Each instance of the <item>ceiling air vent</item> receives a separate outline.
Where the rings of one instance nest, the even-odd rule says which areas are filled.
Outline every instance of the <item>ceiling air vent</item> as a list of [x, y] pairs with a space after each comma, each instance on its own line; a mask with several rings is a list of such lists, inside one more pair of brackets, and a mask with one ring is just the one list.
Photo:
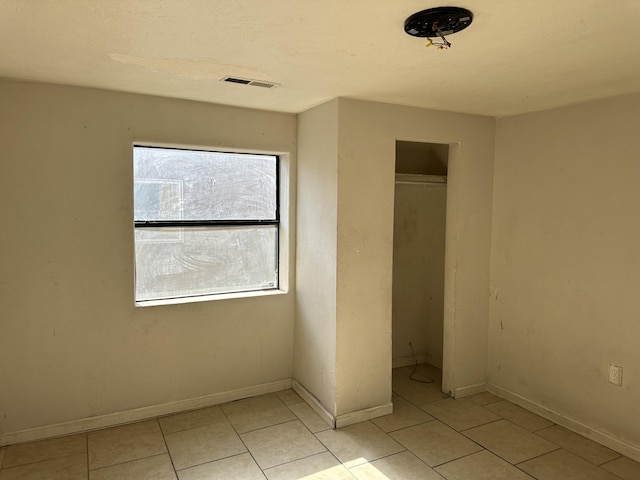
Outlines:
[[273, 88], [279, 85], [278, 84], [271, 82], [240, 78], [236, 77], [225, 77], [220, 81], [226, 82], [259, 87], [266, 88]]

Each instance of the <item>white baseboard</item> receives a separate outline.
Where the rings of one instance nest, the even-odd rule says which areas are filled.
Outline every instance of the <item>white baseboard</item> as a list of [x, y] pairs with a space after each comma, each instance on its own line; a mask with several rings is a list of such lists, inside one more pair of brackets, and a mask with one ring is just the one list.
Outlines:
[[468, 385], [469, 386], [456, 387], [454, 391], [454, 398], [461, 398], [478, 393], [485, 392], [487, 389], [485, 383], [478, 383], [480, 384]]
[[640, 462], [640, 446], [624, 441], [567, 416], [525, 398], [508, 390], [490, 383], [487, 386], [487, 391], [512, 402], [549, 420], [626, 456]]
[[297, 380], [293, 379], [292, 382], [292, 388], [331, 428], [336, 429], [335, 417], [326, 409], [318, 399], [301, 384]]
[[66, 422], [12, 432], [4, 432], [0, 434], [0, 447], [2, 446], [83, 432], [130, 423], [175, 413], [207, 407], [236, 400], [279, 391], [291, 388], [291, 379], [278, 381], [194, 398], [145, 407]]
[[398, 368], [408, 366], [412, 366], [416, 363], [421, 364], [426, 363], [435, 367], [441, 370], [442, 368], [442, 359], [433, 356], [428, 354], [419, 354], [421, 355], [400, 357], [392, 359], [392, 368]]
[[392, 403], [373, 407], [356, 411], [341, 415], [335, 416], [328, 411], [314, 395], [310, 392], [301, 384], [293, 378], [292, 383], [292, 387], [315, 412], [332, 428], [338, 428], [390, 414], [394, 411]]
[[360, 410], [337, 416], [336, 419], [336, 428], [339, 428], [343, 427], [382, 416], [391, 414], [393, 411], [393, 405], [390, 401], [388, 404], [381, 405]]

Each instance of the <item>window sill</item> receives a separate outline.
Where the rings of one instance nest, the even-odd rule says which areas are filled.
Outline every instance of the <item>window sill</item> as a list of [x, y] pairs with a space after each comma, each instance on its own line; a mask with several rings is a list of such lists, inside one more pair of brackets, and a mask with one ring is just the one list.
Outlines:
[[199, 296], [176, 298], [156, 300], [136, 301], [135, 304], [136, 307], [145, 307], [193, 303], [223, 300], [247, 298], [270, 296], [286, 294], [289, 292], [278, 289], [271, 289], [269, 290], [264, 290], [240, 292], [221, 294], [203, 295]]

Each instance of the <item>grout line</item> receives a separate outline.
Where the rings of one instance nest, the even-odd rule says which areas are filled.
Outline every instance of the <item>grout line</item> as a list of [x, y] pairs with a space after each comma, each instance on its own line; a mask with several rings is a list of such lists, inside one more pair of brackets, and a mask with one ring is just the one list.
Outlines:
[[[403, 445], [396, 441], [402, 448], [403, 450], [396, 452], [383, 455], [374, 459], [366, 459], [366, 462], [350, 467], [344, 467], [349, 470], [365, 464], [370, 464], [376, 461], [391, 457], [400, 454], [407, 452], [415, 456], [415, 454], [408, 449]], [[417, 458], [428, 466], [426, 463], [417, 457]]]
[[[624, 477], [620, 477], [620, 476], [614, 473], [602, 468], [602, 466], [598, 466], [597, 468], [599, 468], [603, 471], [611, 475], [612, 475], [617, 478], [624, 480]], [[618, 459], [613, 459], [616, 460]], [[605, 462], [608, 463], [610, 462]]]
[[[280, 464], [274, 465], [265, 469], [260, 468], [263, 472], [264, 474], [264, 471], [279, 467], [293, 463], [298, 461], [307, 459], [315, 456], [320, 455], [327, 453], [332, 453], [327, 449], [325, 449], [325, 451], [312, 454], [292, 460], [284, 462]], [[338, 459], [339, 465], [344, 465], [339, 461]]]
[[[87, 479], [90, 479], [90, 475], [89, 458], [89, 435], [87, 434], [85, 435], [86, 441], [86, 455], [87, 475]], [[0, 469], [1, 471], [1, 467]]]
[[173, 458], [170, 451], [166, 440], [166, 436], [159, 421], [160, 416], [155, 418], [157, 419], [155, 419], [158, 424], [165, 446], [166, 450], [166, 454], [168, 455], [170, 461], [176, 478], [178, 478], [178, 474], [175, 466]]
[[[304, 427], [304, 423], [296, 417], [296, 418], [291, 419], [284, 421], [280, 421], [276, 423], [269, 425], [250, 430], [240, 433], [236, 432], [239, 436], [241, 435], [245, 435], [251, 433], [256, 432], [277, 426], [282, 425], [284, 425], [288, 423], [297, 422], [301, 423]], [[307, 428], [306, 425], [305, 428]], [[235, 431], [235, 426], [234, 429]]]
[[[185, 467], [177, 470], [174, 467], [174, 471], [178, 476], [178, 472], [183, 472], [190, 469], [196, 468], [215, 463], [221, 461], [230, 459], [244, 455], [251, 455], [249, 451], [247, 451], [235, 454], [230, 455], [201, 463], [196, 464]], [[253, 457], [252, 458], [258, 468], [258, 469], [262, 470]]]
[[386, 434], [389, 435], [392, 433], [394, 433], [407, 429], [418, 426], [435, 421], [436, 420], [438, 420], [434, 417], [433, 416], [430, 420], [421, 421], [417, 423], [393, 429], [394, 430], [385, 431]]
[[487, 449], [479, 445], [482, 449], [468, 454], [463, 455], [457, 458], [435, 465], [431, 467], [430, 468], [434, 469], [457, 461], [471, 456], [476, 454], [481, 453], [484, 451], [488, 451], [490, 453], [494, 453], [492, 452], [491, 452]]
[[517, 466], [532, 460], [540, 458], [544, 456], [558, 451], [559, 450], [564, 450], [560, 447], [555, 446], [557, 447], [557, 448], [539, 455], [532, 457], [517, 463], [513, 463], [509, 462], [511, 464], [515, 466]]
[[493, 420], [486, 423], [481, 424], [471, 427], [460, 430], [456, 430], [457, 432], [467, 436], [464, 432], [468, 432], [470, 430], [481, 427], [490, 425], [505, 420], [507, 420], [503, 418], [498, 418], [500, 419]]
[[[511, 465], [515, 466], [518, 465], [514, 463], [505, 458], [498, 453], [482, 445], [467, 435], [465, 432], [467, 432], [472, 429], [468, 429], [459, 433], [465, 436], [466, 438], [480, 446], [484, 449], [495, 455]], [[557, 448], [533, 457], [518, 463], [523, 463], [532, 459], [537, 458], [556, 451], [561, 448], [551, 442], [548, 442], [553, 445], [557, 447]], [[490, 423], [496, 423], [500, 421], [506, 419], [500, 419]], [[533, 433], [528, 431], [527, 431], [529, 433]]]
[[[539, 429], [530, 432], [536, 434], [541, 431], [549, 429], [553, 427], [558, 426], [558, 425], [554, 423], [554, 424], [549, 426], [543, 427]], [[540, 438], [542, 438], [541, 436]]]
[[244, 447], [246, 451], [245, 453], [249, 454], [251, 458], [262, 474], [266, 480], [266, 475], [264, 474], [264, 470], [257, 461], [253, 454], [246, 444], [240, 433], [238, 432], [236, 428], [231, 422], [226, 412], [221, 408], [223, 414], [229, 423]]
[[298, 420], [308, 429], [310, 433], [314, 435], [317, 433], [331, 429], [331, 427], [309, 406], [305, 401], [301, 403], [305, 405], [310, 409], [312, 414], [317, 416], [320, 421], [327, 427], [323, 429], [313, 432], [310, 428], [300, 416], [290, 408], [293, 405], [301, 405], [300, 401], [299, 403], [293, 404], [287, 405], [290, 411], [296, 418]]
[[602, 467], [607, 464], [618, 460], [619, 460], [625, 456], [620, 455], [620, 456], [613, 459], [607, 461], [597, 466]]
[[[171, 458], [168, 452], [163, 452], [165, 453], [156, 454], [130, 460], [123, 462], [105, 466], [94, 469], [89, 470], [89, 473], [98, 471], [129, 464], [133, 463], [152, 458], [159, 457], [164, 455], [168, 455], [171, 461]], [[175, 472], [175, 467], [174, 470]], [[173, 466], [173, 462], [172, 463]]]
[[[338, 463], [340, 465], [348, 471], [350, 471], [350, 469], [343, 464], [339, 459], [332, 451], [327, 448], [327, 451]], [[324, 444], [323, 445], [324, 447]], [[326, 446], [325, 447], [326, 449]]]
[[[32, 465], [36, 465], [54, 461], [71, 457], [81, 455], [87, 456], [87, 453], [77, 452], [75, 453], [67, 454], [36, 461], [21, 464], [2, 467], [0, 470], [5, 471], [17, 468], [24, 467]], [[87, 463], [88, 465], [88, 460]]]
[[[617, 456], [609, 460], [605, 460], [605, 461], [599, 464], [592, 461], [578, 453], [569, 449], [565, 447], [561, 446], [559, 447], [564, 449], [568, 452], [584, 460], [593, 465], [601, 466], [611, 461], [624, 457], [622, 454], [603, 445], [575, 432], [569, 432], [573, 434], [579, 436], [581, 440], [586, 440], [595, 444], [599, 447], [602, 447], [612, 452], [617, 455]], [[552, 426], [532, 432], [544, 440], [549, 442], [553, 444], [553, 442], [537, 434], [542, 431], [559, 425], [554, 424]], [[565, 427], [560, 426], [561, 429]]]
[[[525, 471], [517, 465], [509, 464], [511, 465], [515, 468], [522, 472], [522, 473], [526, 475], [530, 478], [535, 479], [532, 475]], [[521, 463], [523, 463], [522, 461]]]
[[[262, 470], [242, 439], [225, 412], [221, 408], [221, 411], [224, 417], [224, 421], [209, 423], [166, 434], [162, 430], [161, 426], [159, 425], [168, 454], [171, 461], [176, 478], [178, 478], [178, 472], [223, 460], [246, 454], [250, 455], [258, 468]], [[239, 453], [230, 455], [190, 466], [180, 469], [176, 469], [175, 465], [168, 446], [166, 442], [166, 435], [170, 435], [177, 433], [195, 429], [220, 423], [224, 423], [225, 420], [236, 434], [243, 445], [246, 451]], [[159, 424], [159, 418], [162, 418], [166, 416], [156, 417]], [[185, 411], [190, 412], [199, 409]], [[210, 407], [202, 407], [206, 409]]]

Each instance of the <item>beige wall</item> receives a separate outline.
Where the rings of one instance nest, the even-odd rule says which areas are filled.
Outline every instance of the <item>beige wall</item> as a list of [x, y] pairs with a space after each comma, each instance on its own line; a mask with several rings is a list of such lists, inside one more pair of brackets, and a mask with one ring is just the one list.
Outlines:
[[[464, 395], [488, 379], [491, 387], [631, 445], [640, 445], [640, 431], [634, 420], [640, 413], [636, 366], [640, 364], [637, 286], [640, 282], [640, 225], [634, 207], [640, 203], [640, 166], [634, 142], [640, 110], [640, 96], [631, 96], [498, 120], [494, 171], [494, 119], [352, 100], [338, 99], [299, 116], [301, 168], [300, 173], [296, 325], [293, 294], [146, 308], [133, 307], [132, 146], [133, 141], [291, 153], [292, 199], [295, 195], [296, 116], [97, 90], [2, 81], [0, 85], [0, 201], [4, 206], [5, 226], [0, 232], [0, 366], [0, 438], [21, 430], [225, 392], [296, 377], [336, 416], [390, 402], [394, 165], [396, 140], [450, 144], [445, 275], [445, 346], [445, 389]], [[625, 367], [622, 389], [606, 382], [609, 362]], [[295, 228], [293, 220], [283, 226], [293, 254]]]
[[232, 390], [292, 378], [293, 294], [144, 308], [134, 308], [132, 201], [132, 143], [136, 140], [180, 145], [291, 152], [291, 167], [295, 166], [296, 116], [182, 101], [77, 88], [2, 81], [0, 85], [0, 172], [4, 225], [0, 232], [1, 256], [0, 277], [0, 434]]
[[453, 144], [449, 165], [453, 175], [448, 190], [448, 241], [451, 247], [447, 267], [450, 292], [447, 313], [450, 339], [457, 344], [449, 352], [448, 389], [484, 388], [487, 347], [488, 299], [494, 119], [344, 99], [339, 99], [301, 114], [299, 120], [297, 295], [294, 376], [342, 424], [352, 421], [354, 412], [376, 410], [372, 415], [380, 414], [391, 406], [392, 331], [391, 309], [392, 301], [393, 216], [394, 202], [396, 140]]
[[456, 346], [445, 353], [445, 389], [454, 391], [475, 385], [483, 389], [486, 376], [489, 266], [494, 133], [495, 121], [491, 118], [346, 99], [340, 99], [339, 110], [338, 242], [337, 289], [337, 400], [339, 412], [348, 412], [390, 402], [391, 395], [391, 328], [394, 187], [396, 140], [454, 144], [450, 151], [447, 223], [447, 241], [446, 280], [450, 296], [445, 299], [445, 346], [448, 338]]
[[331, 415], [335, 417], [336, 359], [336, 279], [338, 140], [338, 100], [334, 100], [299, 115], [298, 124], [298, 180], [297, 213], [296, 314], [294, 344], [294, 378], [316, 397]]
[[[0, 370], [0, 434], [228, 391], [295, 377], [336, 417], [367, 408], [389, 405], [391, 398], [391, 322], [395, 140], [451, 144], [448, 191], [445, 320], [444, 341], [456, 346], [445, 352], [445, 389], [462, 394], [485, 382], [487, 345], [489, 248], [490, 244], [494, 119], [344, 99], [339, 99], [300, 115], [299, 246], [295, 335], [293, 294], [146, 308], [133, 307], [132, 146], [133, 141], [292, 153], [291, 180], [295, 186], [296, 116], [72, 87], [5, 82], [0, 83], [1, 178], [5, 180], [0, 199], [6, 208], [7, 227], [1, 234], [3, 253], [0, 292], [3, 307], [0, 364], [17, 366]], [[293, 224], [284, 227], [293, 251]]]
[[[640, 350], [640, 294], [640, 217], [637, 212], [640, 201], [640, 162], [636, 143], [640, 116], [640, 96], [636, 95], [498, 120], [497, 128], [491, 274], [492, 288], [488, 374], [491, 385], [566, 418], [578, 428], [587, 426], [616, 439], [640, 446], [640, 391], [639, 382]], [[608, 383], [608, 363], [624, 366], [623, 387]]]

